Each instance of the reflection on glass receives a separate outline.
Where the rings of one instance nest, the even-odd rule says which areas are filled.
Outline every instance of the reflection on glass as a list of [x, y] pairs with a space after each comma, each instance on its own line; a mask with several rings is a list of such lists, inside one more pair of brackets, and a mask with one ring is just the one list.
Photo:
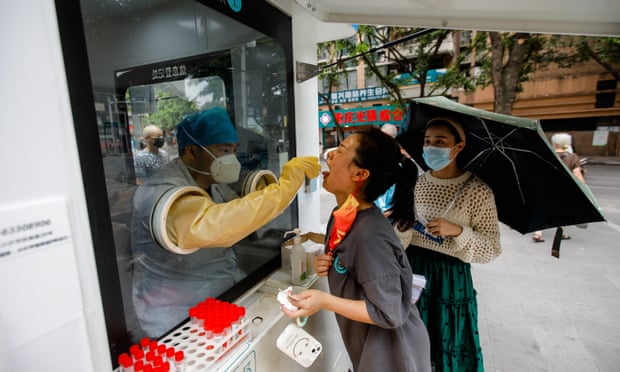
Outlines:
[[132, 142], [134, 146], [134, 152], [143, 150], [145, 139], [143, 128], [153, 125], [161, 128], [164, 133], [165, 139], [162, 149], [168, 153], [172, 159], [178, 156], [175, 134], [176, 127], [186, 115], [214, 107], [221, 107], [226, 109], [226, 100], [224, 83], [219, 76], [196, 78], [188, 77], [182, 80], [138, 86], [128, 87], [126, 96], [127, 108], [133, 124]]
[[[93, 0], [81, 0], [102, 155], [112, 224], [126, 329], [113, 332], [124, 332], [133, 343], [146, 335], [152, 337], [162, 336], [186, 318], [188, 308], [206, 296], [219, 296], [279, 256], [282, 233], [291, 229], [294, 217], [290, 208], [266, 225], [258, 229], [230, 248], [209, 248], [183, 257], [171, 255], [160, 247], [160, 255], [147, 255], [132, 247], [131, 241], [142, 243], [150, 239], [150, 234], [134, 234], [139, 225], [131, 224], [136, 214], [134, 197], [139, 183], [169, 174], [171, 164], [178, 161], [177, 125], [187, 116], [213, 107], [223, 108], [232, 120], [239, 140], [237, 156], [242, 166], [240, 181], [230, 185], [217, 186], [226, 201], [243, 193], [243, 181], [257, 170], [270, 170], [278, 177], [282, 165], [289, 159], [288, 102], [287, 71], [290, 67], [279, 43], [274, 39], [224, 16], [210, 8], [189, 0], [161, 1], [156, 7], [142, 1], [117, 10], [111, 2], [104, 6]], [[160, 148], [168, 154], [170, 162], [151, 175], [138, 177], [135, 160], [148, 143], [144, 129], [152, 125], [162, 129], [164, 142]], [[135, 286], [136, 280], [144, 279], [146, 269], [150, 276], [146, 286]], [[139, 296], [141, 301], [135, 301], [137, 292], [147, 288], [150, 296]], [[209, 277], [227, 278], [223, 280], [208, 280]], [[143, 224], [146, 218], [137, 221]]]
[[[212, 186], [207, 190], [214, 201], [223, 202], [243, 196], [242, 187], [251, 171], [271, 168], [277, 172], [287, 157], [285, 125], [286, 115], [282, 93], [286, 88], [281, 80], [282, 72], [275, 71], [271, 65], [277, 55], [272, 43], [263, 39], [249, 47], [236, 48], [229, 53], [220, 53], [195, 60], [183, 68], [182, 79], [127, 87], [125, 95], [127, 115], [133, 129], [132, 144], [147, 139], [139, 129], [155, 125], [165, 131], [168, 141], [165, 149], [171, 156], [172, 162], [150, 176], [134, 196], [133, 222], [130, 228], [132, 273], [131, 303], [125, 309], [135, 313], [136, 322], [128, 322], [129, 332], [134, 341], [144, 336], [153, 337], [161, 336], [185, 319], [189, 308], [208, 297], [216, 297], [232, 287], [260, 265], [278, 254], [278, 222], [262, 230], [269, 231], [265, 237], [259, 232], [232, 248], [205, 248], [188, 255], [172, 253], [161, 248], [151, 237], [153, 203], [169, 188], [175, 186], [196, 186], [196, 181], [178, 157], [183, 154], [181, 147], [177, 147], [178, 125], [184, 118], [218, 107], [234, 115], [236, 123], [236, 135], [239, 139], [238, 157], [242, 166], [242, 179], [230, 185], [220, 184]], [[127, 79], [140, 71], [124, 71], [117, 83], [121, 87]], [[264, 66], [265, 47], [269, 47], [269, 64]], [[214, 73], [218, 75], [199, 76], [204, 73]], [[137, 160], [140, 150], [135, 150]], [[223, 228], [214, 224], [213, 229]], [[228, 109], [233, 103], [235, 110]], [[194, 132], [191, 141], [196, 141]]]

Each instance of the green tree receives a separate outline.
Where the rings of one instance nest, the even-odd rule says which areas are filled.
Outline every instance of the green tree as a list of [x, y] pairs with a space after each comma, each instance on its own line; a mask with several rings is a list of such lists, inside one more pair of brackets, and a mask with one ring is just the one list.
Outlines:
[[[436, 93], [433, 86], [427, 92], [427, 79], [428, 73], [431, 69], [444, 67], [444, 62], [440, 52], [440, 47], [450, 34], [450, 30], [438, 30], [420, 36], [401, 45], [395, 44], [385, 48], [386, 57], [390, 64], [390, 68], [386, 71], [379, 66], [380, 59], [372, 55], [364, 55], [363, 59], [366, 65], [388, 90], [393, 100], [399, 103], [401, 107], [406, 107], [400, 91], [400, 86], [412, 84], [415, 80], [420, 86], [420, 97]], [[360, 26], [359, 32], [362, 36], [361, 41], [358, 45], [358, 50], [364, 51], [372, 46], [386, 44], [422, 30], [413, 28], [389, 27], [382, 29], [370, 26]], [[411, 49], [412, 53], [403, 54], [403, 50]], [[396, 80], [398, 76], [406, 76], [406, 78]]]
[[[387, 89], [393, 103], [403, 108], [407, 106], [400, 87], [419, 83], [420, 96], [435, 94], [444, 94], [453, 86], [473, 88], [464, 75], [448, 73], [440, 77], [440, 83], [427, 85], [429, 70], [446, 67], [445, 52], [440, 49], [452, 32], [448, 30], [435, 30], [401, 27], [381, 27], [360, 25], [356, 34], [351, 38], [323, 43], [318, 45], [319, 60], [324, 60], [318, 80], [323, 84], [324, 92], [319, 94], [326, 103], [330, 112], [334, 115], [334, 108], [329, 98], [333, 90], [340, 87], [347, 77], [347, 69], [353, 69], [361, 62], [366, 76], [374, 75], [381, 85]], [[342, 135], [341, 128], [337, 126], [338, 134]]]
[[601, 66], [613, 76], [615, 80], [620, 81], [620, 38], [605, 38], [578, 36], [554, 35], [549, 40], [549, 53], [542, 56], [541, 61], [543, 64], [551, 62], [556, 64], [561, 68], [568, 68], [572, 67], [576, 64], [593, 60]]
[[[467, 83], [471, 85], [484, 87], [492, 85], [494, 89], [494, 112], [506, 114], [511, 114], [518, 92], [522, 91], [522, 83], [529, 79], [529, 74], [535, 69], [539, 53], [545, 48], [546, 38], [539, 35], [515, 32], [475, 32], [471, 42], [463, 51], [457, 59], [459, 63], [454, 67], [460, 70], [452, 69], [451, 74], [466, 74], [472, 79]], [[469, 60], [469, 70], [465, 71], [460, 67], [464, 60]]]
[[[339, 87], [339, 83], [346, 72], [344, 69], [353, 67], [359, 62], [363, 62], [366, 75], [374, 75], [381, 85], [387, 88], [393, 102], [404, 108], [406, 102], [401, 93], [402, 86], [419, 84], [419, 96], [438, 95], [446, 94], [453, 88], [460, 88], [468, 91], [475, 89], [475, 84], [471, 77], [459, 69], [466, 55], [460, 53], [460, 31], [448, 30], [433, 30], [405, 27], [382, 27], [361, 25], [353, 38], [328, 42], [319, 44], [319, 59], [332, 66], [321, 74], [319, 78], [328, 92], [322, 95], [329, 107], [330, 103], [327, 99], [332, 90]], [[427, 84], [429, 72], [434, 69], [440, 69], [450, 67], [445, 74], [439, 75], [437, 83]], [[452, 41], [456, 51], [445, 53], [446, 41]], [[359, 56], [352, 60], [350, 56]]]
[[[469, 92], [479, 87], [493, 86], [494, 91], [494, 112], [511, 114], [519, 92], [523, 89], [522, 84], [530, 79], [531, 73], [552, 63], [561, 68], [569, 68], [578, 63], [593, 60], [606, 69], [616, 80], [620, 80], [620, 38], [604, 38], [533, 34], [518, 32], [495, 32], [444, 30], [436, 30], [402, 44], [393, 44], [386, 48], [379, 47], [421, 30], [416, 28], [360, 26], [355, 38], [325, 43], [319, 46], [319, 53], [331, 51], [327, 62], [334, 66], [320, 77], [329, 84], [329, 92], [338, 87], [339, 77], [348, 65], [337, 61], [349, 61], [350, 56], [360, 55], [358, 59], [365, 63], [367, 73], [373, 73], [391, 95], [392, 100], [404, 106], [400, 87], [411, 84], [415, 79], [420, 85], [420, 96], [445, 94], [456, 88]], [[447, 67], [445, 74], [440, 76], [437, 83], [428, 87], [426, 78], [429, 70]], [[450, 56], [439, 49], [445, 40], [452, 40], [453, 52]], [[462, 32], [471, 32], [473, 36], [470, 42], [461, 47], [460, 42]], [[403, 47], [410, 51], [403, 55]]]
[[[550, 64], [554, 64], [558, 67], [567, 69], [584, 62], [595, 61], [609, 72], [616, 80], [620, 80], [620, 39], [561, 35], [546, 35], [519, 33], [477, 32], [471, 43], [459, 56], [457, 67], [469, 58], [470, 72], [452, 70], [453, 74], [466, 73], [472, 76], [474, 84], [478, 86], [487, 86], [492, 85], [494, 89], [494, 111], [499, 113], [510, 114], [517, 98], [517, 94], [522, 91], [522, 83], [529, 80], [530, 73], [540, 69], [547, 68]], [[478, 73], [471, 73], [475, 69]]]
[[491, 50], [490, 73], [494, 90], [494, 111], [498, 113], [511, 114], [518, 92], [522, 91], [522, 82], [527, 81], [529, 73], [534, 70], [533, 57], [541, 50], [544, 39], [536, 35], [524, 33], [510, 33], [488, 32], [491, 45]]
[[195, 103], [184, 98], [182, 98], [160, 89], [155, 89], [156, 105], [156, 111], [148, 115], [144, 120], [144, 125], [155, 125], [163, 129], [174, 129], [185, 116], [198, 110], [198, 109]]
[[[353, 55], [356, 44], [356, 37], [320, 43], [317, 45], [318, 59], [326, 61], [319, 65], [320, 71], [318, 77], [318, 81], [323, 84], [325, 91], [324, 93], [319, 92], [319, 98], [325, 102], [332, 117], [335, 118], [335, 108], [330, 98], [333, 91], [341, 85], [340, 80], [347, 77], [346, 71], [346, 67], [354, 67], [357, 62], [353, 59], [345, 61], [345, 59]], [[344, 139], [344, 135], [343, 130], [339, 123], [335, 123], [335, 127], [338, 135], [338, 143]], [[334, 64], [333, 68], [323, 68], [324, 66]]]

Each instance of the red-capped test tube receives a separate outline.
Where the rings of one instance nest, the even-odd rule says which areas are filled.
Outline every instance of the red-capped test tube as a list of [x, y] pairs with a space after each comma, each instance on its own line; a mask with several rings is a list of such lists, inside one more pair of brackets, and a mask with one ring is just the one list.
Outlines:
[[175, 350], [173, 347], [168, 347], [166, 350], [166, 358], [170, 363], [172, 365], [174, 364]]
[[134, 372], [133, 363], [133, 359], [128, 353], [124, 353], [120, 355], [119, 355], [118, 359], [120, 367], [120, 371], [123, 372]]
[[132, 347], [130, 347], [130, 353], [134, 360], [135, 361], [141, 361], [144, 359], [145, 353], [144, 355], [144, 350], [142, 349], [137, 345], [132, 345]]
[[144, 364], [143, 360], [136, 360], [134, 364], [134, 372], [143, 372], [144, 370]]
[[140, 344], [140, 345], [145, 352], [148, 351], [151, 340], [147, 337], [145, 337], [141, 339]]
[[185, 356], [183, 351], [181, 350], [180, 350], [175, 353], [175, 372], [184, 372], [185, 370]]

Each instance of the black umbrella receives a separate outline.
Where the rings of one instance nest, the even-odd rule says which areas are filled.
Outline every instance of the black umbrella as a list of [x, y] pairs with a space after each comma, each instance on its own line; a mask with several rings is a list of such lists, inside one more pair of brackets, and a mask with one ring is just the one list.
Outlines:
[[412, 100], [409, 109], [409, 125], [403, 134], [397, 138], [403, 147], [424, 170], [428, 169], [422, 158], [422, 151], [425, 126], [430, 118], [441, 116], [453, 117], [462, 124], [466, 133], [466, 145], [456, 160], [461, 168], [475, 173], [491, 187], [494, 193], [500, 221], [523, 234], [534, 231], [554, 227], [580, 224], [605, 220], [590, 190], [578, 180], [559, 158], [545, 136], [537, 120], [493, 113], [457, 103], [444, 97], [427, 97]]

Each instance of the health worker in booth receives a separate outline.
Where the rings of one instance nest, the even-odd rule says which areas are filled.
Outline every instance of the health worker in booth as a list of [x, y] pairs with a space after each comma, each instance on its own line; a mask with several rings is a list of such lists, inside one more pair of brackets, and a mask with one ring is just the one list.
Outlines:
[[306, 177], [313, 178], [318, 176], [320, 169], [318, 158], [312, 156], [293, 158], [283, 166], [279, 180], [239, 198], [226, 201], [217, 194], [217, 184], [229, 184], [238, 180], [241, 166], [236, 156], [239, 141], [234, 127], [225, 109], [217, 107], [187, 116], [177, 127], [177, 142], [180, 156], [167, 164], [138, 188], [134, 197], [134, 213], [131, 229], [131, 242], [134, 266], [132, 298], [142, 336], [159, 337], [188, 317], [188, 309], [208, 297], [218, 296], [244, 277], [234, 253], [230, 247], [275, 218], [290, 204]]

